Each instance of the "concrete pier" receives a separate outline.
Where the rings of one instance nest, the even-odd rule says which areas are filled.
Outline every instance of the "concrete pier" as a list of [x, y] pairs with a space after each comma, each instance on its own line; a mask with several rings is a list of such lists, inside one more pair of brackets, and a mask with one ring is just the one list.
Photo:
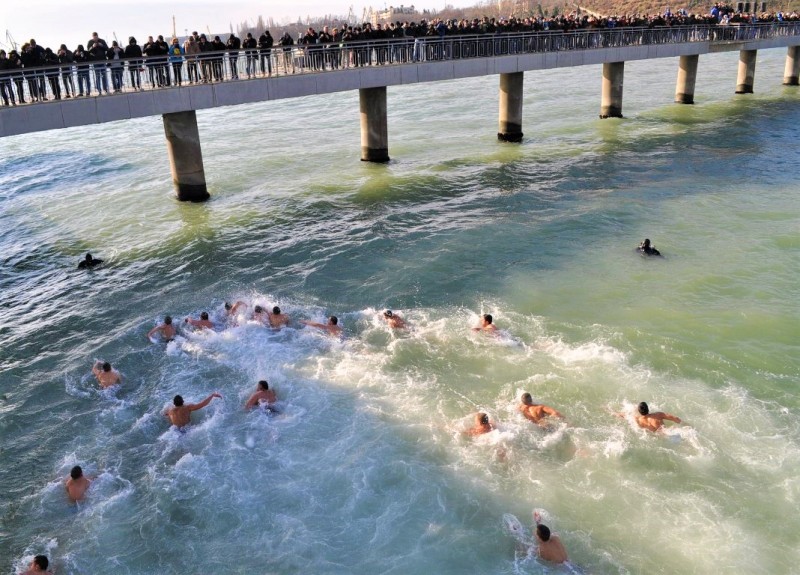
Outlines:
[[182, 201], [202, 202], [210, 197], [207, 189], [202, 158], [200, 141], [195, 110], [162, 114], [172, 175], [177, 193], [177, 198]]
[[499, 130], [497, 135], [499, 140], [509, 142], [519, 142], [523, 139], [522, 126], [523, 82], [524, 73], [522, 72], [500, 74], [499, 105]]
[[740, 50], [739, 57], [737, 84], [735, 94], [748, 94], [753, 93], [754, 80], [757, 52], [757, 50]]
[[783, 83], [783, 84], [795, 86], [799, 85], [800, 69], [800, 46], [788, 46]]
[[686, 56], [681, 56], [679, 62], [679, 68], [676, 85], [675, 102], [685, 104], [694, 104], [694, 95], [699, 55], [690, 55]]
[[390, 160], [388, 153], [387, 100], [386, 86], [380, 87], [359, 89], [361, 137], [361, 160], [365, 161], [382, 163]]
[[603, 70], [600, 118], [606, 118], [613, 117], [622, 118], [622, 112], [623, 79], [624, 73], [624, 62], [612, 62], [603, 64]]

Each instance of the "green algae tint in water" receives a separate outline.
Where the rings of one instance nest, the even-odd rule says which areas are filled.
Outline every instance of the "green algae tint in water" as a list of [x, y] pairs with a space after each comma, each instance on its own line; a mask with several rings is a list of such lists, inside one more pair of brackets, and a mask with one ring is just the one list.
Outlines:
[[[389, 89], [390, 165], [359, 163], [356, 93], [199, 112], [211, 202], [184, 206], [172, 200], [161, 122], [155, 118], [4, 139], [0, 145], [0, 240], [2, 247], [0, 430], [2, 434], [0, 570], [19, 572], [34, 553], [47, 552], [60, 573], [539, 573], [560, 571], [524, 556], [503, 526], [506, 512], [529, 524], [534, 507], [559, 534], [576, 566], [589, 573], [793, 573], [798, 563], [800, 325], [798, 159], [799, 93], [782, 85], [783, 51], [761, 51], [754, 97], [734, 97], [736, 54], [709, 55], [701, 64], [695, 106], [673, 105], [675, 61], [634, 62], [626, 65], [625, 120], [598, 121], [600, 68], [526, 73], [523, 145], [496, 143], [497, 77]], [[283, 308], [294, 326], [275, 334], [246, 320], [224, 326], [222, 302], [235, 300]], [[207, 309], [220, 327], [213, 333], [188, 333], [171, 345], [151, 344], [144, 334], [168, 312], [179, 320]], [[663, 436], [646, 435], [609, 412], [631, 410], [642, 399], [685, 420]], [[161, 413], [177, 392], [196, 402], [217, 389], [225, 396], [197, 414], [188, 434], [171, 431]], [[515, 403], [523, 390], [564, 413], [567, 421], [546, 433], [519, 417]], [[99, 477], [78, 508], [67, 506], [61, 481], [75, 463]], [[281, 415], [245, 414], [242, 405], [262, 377], [279, 393]], [[88, 370], [94, 358], [109, 359], [126, 377], [121, 389], [99, 392]], [[336, 342], [299, 326], [298, 319], [319, 320], [338, 314], [348, 337]], [[489, 413], [500, 429], [473, 441], [462, 434], [478, 409]], [[413, 326], [407, 333], [389, 333], [378, 314], [390, 306]], [[483, 313], [492, 313], [504, 335], [486, 338], [469, 330]], [[103, 269], [79, 274], [73, 267], [87, 249], [108, 261]], [[666, 257], [642, 259], [633, 247], [649, 236]]]

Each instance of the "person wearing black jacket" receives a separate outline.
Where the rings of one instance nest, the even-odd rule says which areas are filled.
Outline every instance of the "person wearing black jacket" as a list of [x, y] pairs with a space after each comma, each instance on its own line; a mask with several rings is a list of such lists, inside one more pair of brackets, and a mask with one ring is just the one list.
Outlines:
[[223, 61], [225, 49], [225, 45], [219, 36], [215, 36], [212, 45], [212, 70], [215, 81], [221, 82], [224, 78], [223, 71]]
[[241, 47], [241, 40], [232, 33], [231, 33], [226, 43], [226, 47], [228, 52], [228, 57], [231, 73], [231, 79], [239, 79], [237, 62], [238, 62], [239, 51]]
[[294, 41], [287, 31], [285, 31], [277, 43], [282, 47], [284, 72], [287, 73], [291, 64], [292, 74], [296, 73], [293, 60], [292, 53]]
[[83, 45], [78, 45], [76, 49], [73, 53], [73, 60], [77, 65], [78, 93], [78, 97], [89, 96], [91, 91], [90, 70], [89, 61], [90, 63], [90, 55], [85, 50]]
[[114, 93], [119, 93], [122, 89], [124, 69], [124, 50], [118, 45], [118, 41], [114, 40], [107, 53], [107, 58], [110, 63], [110, 67], [112, 79], [112, 84]]
[[59, 63], [62, 64], [61, 72], [61, 76], [64, 87], [64, 97], [67, 98], [74, 97], [76, 94], [73, 78], [73, 55], [71, 51], [67, 49], [66, 45], [62, 44], [57, 53]]
[[45, 74], [55, 100], [61, 100], [61, 92], [59, 80], [59, 76], [60, 70], [58, 66], [59, 62], [58, 57], [49, 47], [45, 49], [44, 58]]
[[249, 31], [242, 43], [242, 47], [245, 51], [246, 65], [246, 72], [248, 79], [251, 78], [255, 71], [255, 62], [257, 53], [255, 49], [257, 46], [257, 42], [253, 36]]
[[106, 59], [108, 50], [108, 46], [104, 39], [99, 38], [95, 31], [87, 44], [87, 51], [93, 64], [95, 79], [95, 88], [99, 96], [103, 92], [108, 95], [109, 90]]
[[12, 106], [16, 106], [15, 98], [12, 86], [11, 77], [12, 64], [4, 50], [0, 49], [0, 96], [2, 99], [5, 106], [9, 106], [9, 100]]
[[202, 82], [205, 83], [211, 81], [212, 77], [211, 53], [213, 49], [211, 42], [209, 42], [205, 34], [201, 34], [198, 43], [200, 50], [200, 54], [202, 77]]
[[142, 64], [143, 53], [141, 48], [137, 43], [135, 37], [131, 36], [129, 39], [129, 44], [125, 47], [124, 56], [128, 64], [128, 69], [132, 90], [141, 90], [141, 75], [140, 71]]
[[142, 48], [143, 55], [147, 57], [145, 61], [147, 65], [149, 80], [151, 87], [156, 87], [156, 67], [157, 69], [156, 61], [159, 54], [159, 49], [152, 36], [149, 36], [147, 41]]
[[[265, 30], [265, 32], [261, 34], [258, 40], [260, 67], [262, 76], [265, 76], [267, 72], [271, 77], [272, 73], [271, 52], [274, 42], [269, 30]], [[266, 63], [266, 71], [265, 68], [265, 61]]]
[[36, 53], [33, 51], [30, 43], [24, 43], [21, 49], [20, 59], [24, 70], [24, 76], [27, 81], [30, 95], [33, 102], [39, 101], [45, 97], [44, 93], [40, 93], [37, 73], [35, 69], [41, 65]]
[[170, 76], [168, 68], [168, 62], [169, 44], [164, 39], [163, 35], [159, 35], [155, 43], [157, 48], [156, 69], [156, 74], [159, 87], [170, 86]]

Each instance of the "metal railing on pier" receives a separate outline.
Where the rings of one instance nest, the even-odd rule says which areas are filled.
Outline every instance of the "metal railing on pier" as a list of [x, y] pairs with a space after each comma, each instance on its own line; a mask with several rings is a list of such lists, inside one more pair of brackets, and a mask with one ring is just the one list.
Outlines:
[[0, 95], [5, 105], [146, 90], [169, 89], [178, 86], [236, 81], [243, 79], [326, 72], [356, 68], [503, 56], [632, 46], [702, 42], [738, 42], [800, 35], [800, 21], [756, 24], [706, 25], [642, 28], [624, 27], [619, 28], [445, 36], [407, 37], [357, 42], [341, 42], [296, 46], [277, 46], [269, 50], [217, 51], [173, 58], [167, 56], [95, 61], [6, 70], [0, 72]]

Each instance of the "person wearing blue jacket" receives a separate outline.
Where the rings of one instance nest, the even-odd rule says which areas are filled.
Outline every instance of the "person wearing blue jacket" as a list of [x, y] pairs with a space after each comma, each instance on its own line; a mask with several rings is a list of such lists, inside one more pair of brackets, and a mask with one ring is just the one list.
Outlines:
[[184, 57], [184, 50], [176, 37], [173, 37], [168, 50], [168, 59], [173, 71], [174, 79], [176, 85], [181, 86], [182, 84], [182, 69]]

